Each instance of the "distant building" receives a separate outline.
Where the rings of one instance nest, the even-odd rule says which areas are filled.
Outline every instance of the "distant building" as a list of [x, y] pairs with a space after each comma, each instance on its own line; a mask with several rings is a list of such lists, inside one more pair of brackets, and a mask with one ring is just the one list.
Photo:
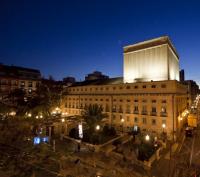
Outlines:
[[191, 105], [191, 104], [195, 99], [197, 95], [198, 93], [199, 95], [199, 87], [195, 81], [191, 80], [186, 80], [181, 83], [187, 86], [187, 91], [188, 99], [187, 97], [188, 101], [188, 106]]
[[161, 37], [153, 39], [127, 46], [124, 47], [124, 83], [142, 82], [151, 81], [174, 80], [180, 81], [179, 80], [179, 57], [175, 48], [168, 37], [164, 36], [165, 37]]
[[35, 91], [37, 87], [41, 80], [41, 75], [39, 70], [35, 69], [21, 67], [15, 66], [10, 66], [1, 64], [0, 67], [0, 92], [1, 98], [6, 95], [10, 93], [12, 91], [16, 89], [20, 89], [24, 90], [27, 94], [28, 96], [32, 94], [32, 91]]
[[180, 69], [180, 82], [186, 81], [185, 80], [185, 76], [183, 68], [181, 71]]
[[101, 72], [97, 71], [95, 71], [92, 73], [87, 75], [85, 78], [86, 81], [91, 80], [95, 80], [104, 79], [108, 79], [109, 77], [105, 75], [104, 76]]
[[73, 77], [67, 77], [63, 78], [63, 83], [65, 86], [69, 86], [76, 82], [75, 78]]

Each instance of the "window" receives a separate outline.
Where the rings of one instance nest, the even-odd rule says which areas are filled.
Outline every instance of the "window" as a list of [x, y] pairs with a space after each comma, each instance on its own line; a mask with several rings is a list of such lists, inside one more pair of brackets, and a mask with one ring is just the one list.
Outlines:
[[162, 107], [161, 110], [162, 113], [166, 113], [166, 107]]
[[127, 117], [127, 122], [131, 121], [130, 120], [130, 117], [128, 115]]
[[166, 120], [162, 120], [162, 124], [165, 124], [166, 126]]
[[152, 119], [152, 125], [156, 125], [156, 120], [154, 119]]
[[126, 113], [130, 114], [130, 105], [127, 105], [126, 108]]
[[120, 89], [123, 89], [123, 87], [120, 87]]
[[114, 102], [116, 102], [116, 99], [113, 99]]
[[103, 87], [101, 87], [100, 90], [103, 90]]
[[162, 100], [162, 103], [166, 103], [166, 100]]
[[85, 88], [85, 91], [87, 91], [87, 88]]
[[150, 87], [155, 88], [156, 88], [156, 85], [153, 85]]
[[113, 105], [112, 112], [116, 112], [116, 105]]
[[152, 107], [152, 112], [156, 113], [156, 107]]
[[146, 88], [146, 85], [143, 85], [143, 88]]
[[106, 101], [109, 101], [109, 99], [106, 99]]
[[85, 101], [87, 101], [87, 98], [85, 98]]
[[119, 113], [123, 113], [122, 105], [119, 105]]
[[95, 100], [98, 101], [98, 99]]
[[138, 102], [137, 98], [136, 100], [135, 98], [134, 102]]
[[137, 86], [133, 87], [136, 89], [139, 87]]
[[120, 98], [120, 102], [123, 102], [122, 98], [121, 100]]
[[128, 102], [130, 102], [129, 98], [127, 101]]
[[109, 110], [109, 105], [107, 103], [106, 106], [105, 111], [108, 112], [109, 112], [110, 108]]
[[156, 100], [152, 100], [152, 103], [156, 103]]
[[28, 82], [28, 87], [32, 87], [32, 82], [30, 82], [32, 81]]
[[166, 84], [162, 84], [161, 87], [162, 88], [166, 88]]
[[145, 115], [147, 114], [147, 106], [142, 106], [142, 114]]
[[109, 87], [106, 87], [106, 90], [109, 90]]
[[112, 115], [113, 120], [117, 119], [116, 118], [116, 115]]
[[98, 90], [98, 88], [95, 89]]
[[146, 118], [142, 118], [143, 125], [144, 124], [146, 124], [147, 123]]
[[130, 89], [130, 86], [127, 86], [126, 89]]
[[100, 99], [100, 101], [103, 101], [103, 99]]
[[113, 87], [113, 90], [117, 89], [115, 88], [117, 87]]
[[135, 124], [136, 123], [138, 122], [138, 118], [136, 116], [134, 119]]

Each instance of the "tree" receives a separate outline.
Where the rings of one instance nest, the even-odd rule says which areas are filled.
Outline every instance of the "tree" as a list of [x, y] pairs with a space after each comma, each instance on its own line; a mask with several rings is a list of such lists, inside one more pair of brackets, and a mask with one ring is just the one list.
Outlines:
[[88, 125], [90, 130], [93, 132], [95, 130], [95, 126], [99, 124], [100, 124], [102, 119], [107, 117], [107, 115], [102, 113], [103, 110], [102, 107], [96, 104], [91, 105], [90, 103], [90, 105], [85, 107], [83, 113], [82, 111], [82, 115], [85, 121]]

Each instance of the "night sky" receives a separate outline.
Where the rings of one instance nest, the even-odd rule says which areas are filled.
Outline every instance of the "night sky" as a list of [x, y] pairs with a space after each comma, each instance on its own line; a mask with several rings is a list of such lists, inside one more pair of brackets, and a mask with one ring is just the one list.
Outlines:
[[83, 80], [85, 75], [95, 70], [98, 70], [111, 77], [123, 76], [123, 51], [122, 47], [126, 45], [164, 35], [169, 35], [179, 54], [180, 58], [180, 68], [185, 69], [186, 79], [191, 79], [200, 82], [200, 1], [186, 0], [174, 1], [176, 0], [83, 0], [54, 0], [56, 1], [48, 0], [0, 0], [0, 63], [35, 68], [41, 70], [42, 75], [46, 76], [51, 75], [56, 79], [61, 79], [66, 76], [74, 76], [78, 80]]

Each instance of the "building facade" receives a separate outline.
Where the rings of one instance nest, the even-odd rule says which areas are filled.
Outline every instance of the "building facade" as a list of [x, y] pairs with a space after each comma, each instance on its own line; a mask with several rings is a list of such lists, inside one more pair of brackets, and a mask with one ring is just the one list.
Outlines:
[[66, 88], [62, 101], [62, 111], [66, 112], [70, 115], [80, 115], [85, 106], [92, 104], [97, 104], [102, 106], [103, 110], [108, 116], [108, 123], [123, 130], [127, 130], [135, 128], [144, 131], [156, 133], [160, 133], [164, 132], [171, 136], [179, 132], [184, 122], [182, 114], [187, 108], [187, 87], [179, 82], [179, 59], [176, 51], [168, 37], [162, 37], [125, 47], [124, 48], [124, 78], [114, 78], [80, 82]]
[[[76, 86], [68, 87], [65, 92], [62, 103], [62, 111], [66, 112], [70, 115], [80, 115], [85, 106], [92, 104], [97, 104], [102, 106], [104, 112], [107, 113], [109, 123], [117, 127], [121, 127], [127, 130], [136, 126], [142, 130], [147, 131], [151, 131], [159, 132], [166, 131], [170, 135], [173, 131], [178, 132], [182, 126], [180, 117], [182, 113], [187, 107], [187, 88], [183, 85], [176, 81], [158, 81], [156, 82], [130, 83], [128, 84], [113, 84], [111, 83], [107, 85], [88, 85]], [[167, 125], [165, 131], [162, 126], [163, 124]], [[124, 122], [120, 121], [124, 118]]]
[[1, 63], [0, 68], [0, 96], [2, 100], [4, 96], [5, 96], [11, 92], [16, 89], [20, 89], [24, 90], [27, 94], [28, 96], [32, 94], [32, 92], [36, 90], [38, 84], [40, 83], [41, 79], [41, 75], [39, 70], [27, 68], [20, 67], [14, 66], [2, 65]]
[[169, 38], [170, 37], [165, 36], [163, 37], [162, 37], [146, 41], [127, 46], [124, 47], [124, 83], [128, 83], [140, 81], [141, 82], [148, 81], [171, 80], [178, 80], [179, 82], [179, 58], [175, 48], [173, 46]]

